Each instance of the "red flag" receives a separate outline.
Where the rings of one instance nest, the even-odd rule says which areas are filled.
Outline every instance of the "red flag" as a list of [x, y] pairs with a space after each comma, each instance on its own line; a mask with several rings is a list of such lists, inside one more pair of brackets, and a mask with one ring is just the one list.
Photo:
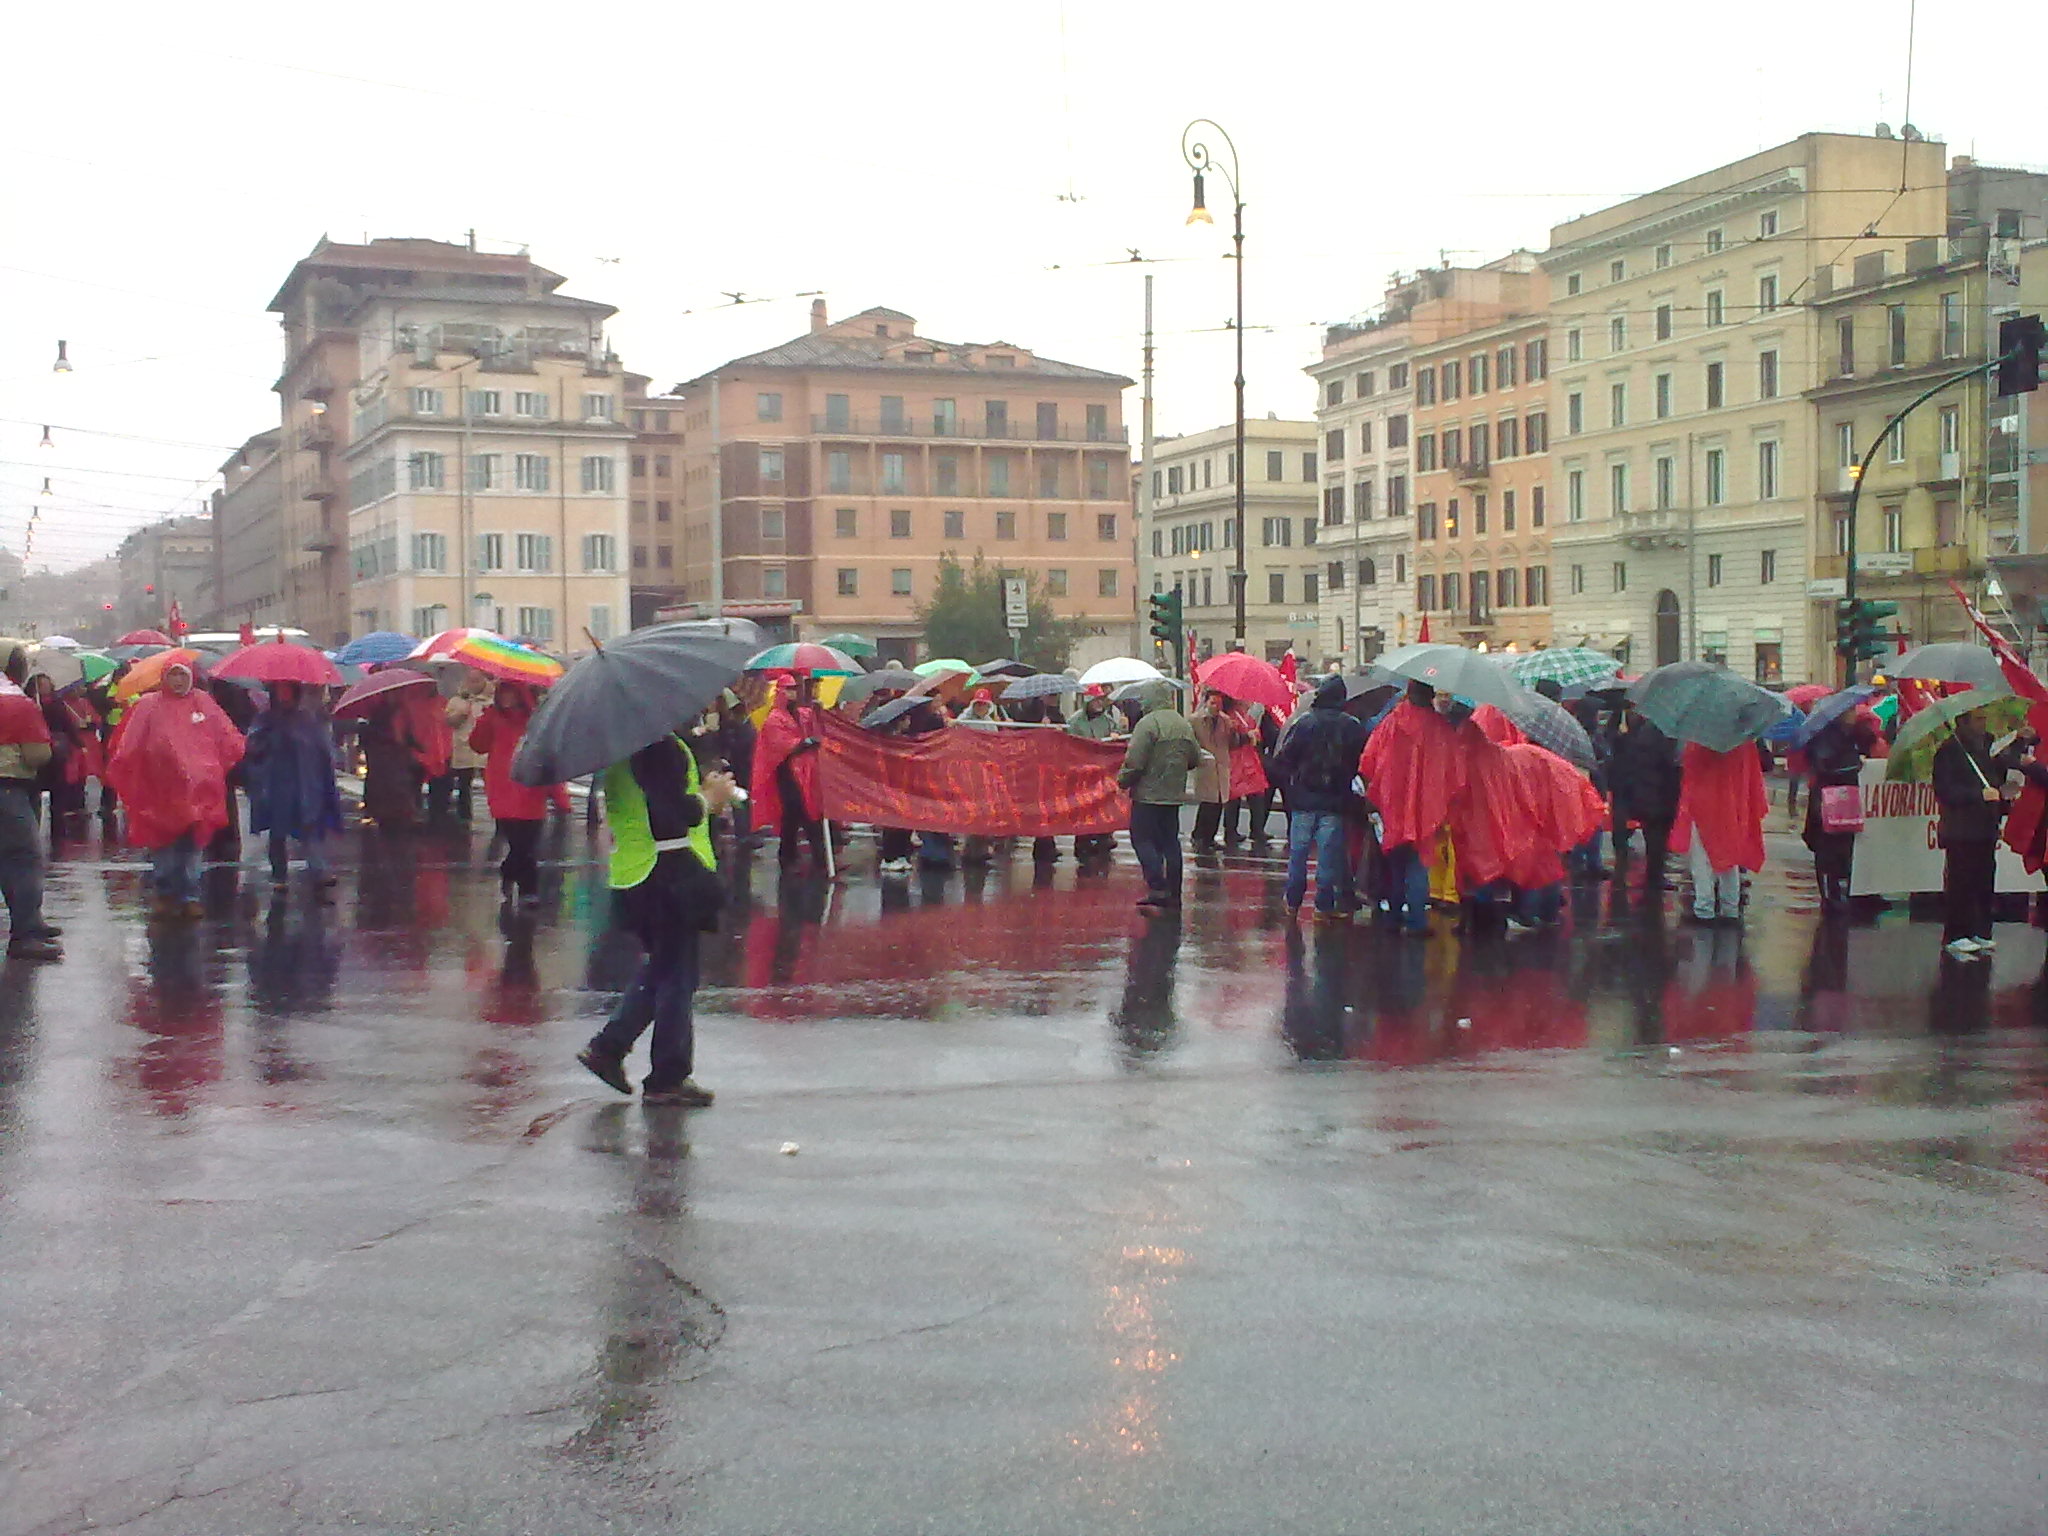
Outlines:
[[188, 631], [188, 627], [183, 618], [179, 602], [174, 596], [169, 605], [166, 621], [166, 628], [175, 640], [182, 641]]
[[1188, 631], [1186, 638], [1186, 676], [1191, 682], [1195, 679], [1197, 664], [1197, 637], [1193, 631]]
[[243, 646], [253, 645], [255, 641], [255, 630], [252, 622], [244, 620], [239, 627], [239, 644]]
[[1951, 590], [1974, 624], [1987, 641], [2015, 695], [2030, 700], [2029, 724], [2044, 738], [2048, 738], [2048, 687], [2028, 666], [2007, 637], [1995, 629], [1977, 607], [1971, 603], [1959, 584], [1951, 580]]
[[1431, 639], [1429, 615], [1425, 612], [1422, 617], [1417, 636], [1417, 643], [1430, 643]]
[[1291, 644], [1276, 668], [1285, 682], [1292, 688], [1298, 687], [1299, 662]]

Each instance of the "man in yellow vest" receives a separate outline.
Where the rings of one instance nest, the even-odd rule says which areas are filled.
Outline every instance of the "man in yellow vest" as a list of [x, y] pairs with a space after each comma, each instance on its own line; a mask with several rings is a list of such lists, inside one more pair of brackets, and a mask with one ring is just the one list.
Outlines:
[[701, 774], [694, 754], [680, 738], [668, 735], [605, 771], [604, 794], [613, 840], [609, 879], [619, 920], [640, 939], [647, 952], [640, 971], [607, 1022], [578, 1055], [579, 1062], [616, 1092], [633, 1093], [623, 1061], [651, 1025], [650, 1068], [641, 1086], [643, 1104], [705, 1108], [714, 1096], [692, 1080], [694, 1040], [692, 1004], [699, 977], [700, 934], [716, 927], [723, 898], [708, 821], [732, 802], [736, 784], [728, 773]]

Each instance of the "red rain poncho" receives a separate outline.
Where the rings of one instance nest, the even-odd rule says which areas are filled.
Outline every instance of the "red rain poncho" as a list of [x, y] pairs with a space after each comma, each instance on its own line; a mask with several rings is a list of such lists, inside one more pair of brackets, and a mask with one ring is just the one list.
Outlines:
[[1769, 806], [1756, 745], [1747, 742], [1728, 752], [1716, 752], [1696, 743], [1687, 743], [1682, 760], [1682, 786], [1671, 846], [1680, 850], [1689, 849], [1695, 827], [1714, 870], [1720, 874], [1732, 869], [1759, 870], [1764, 864], [1763, 822]]
[[1438, 831], [1448, 820], [1452, 803], [1466, 785], [1466, 753], [1456, 725], [1435, 711], [1402, 699], [1376, 728], [1361, 755], [1359, 771], [1383, 823], [1382, 846], [1386, 851], [1414, 844], [1426, 864], [1435, 862]]
[[1260, 750], [1257, 728], [1248, 715], [1240, 711], [1232, 711], [1228, 717], [1232, 731], [1248, 738], [1233, 745], [1229, 754], [1229, 771], [1227, 798], [1236, 799], [1263, 793], [1269, 786]]
[[1466, 754], [1464, 788], [1450, 809], [1450, 823], [1459, 887], [1469, 895], [1509, 876], [1510, 869], [1533, 851], [1536, 832], [1525, 796], [1526, 788], [1510, 750], [1488, 739], [1475, 720], [1461, 735]]
[[1507, 878], [1522, 889], [1539, 889], [1564, 880], [1563, 853], [1584, 843], [1607, 819], [1607, 806], [1584, 773], [1562, 758], [1531, 743], [1502, 749], [1512, 758], [1523, 789], [1524, 804], [1534, 833], [1526, 847], [1509, 863]]
[[1473, 721], [1489, 741], [1502, 746], [1521, 745], [1529, 740], [1521, 729], [1495, 705], [1479, 705], [1473, 715]]
[[553, 787], [528, 786], [511, 777], [511, 764], [532, 716], [532, 693], [519, 685], [506, 685], [519, 689], [522, 707], [509, 711], [495, 702], [480, 713], [467, 741], [469, 748], [485, 757], [485, 782], [487, 806], [495, 819], [502, 821], [542, 821], [546, 816]]
[[195, 690], [179, 698], [163, 691], [148, 693], [130, 705], [114, 738], [105, 780], [117, 793], [126, 815], [128, 842], [150, 850], [169, 846], [189, 831], [201, 847], [226, 825], [227, 775], [244, 754], [244, 738], [210, 695]]
[[787, 762], [800, 794], [802, 815], [809, 820], [821, 820], [823, 812], [817, 750], [796, 750], [804, 740], [822, 735], [821, 723], [815, 717], [815, 705], [799, 705], [793, 709], [778, 703], [762, 722], [756, 740], [750, 791], [753, 801], [753, 826], [772, 831], [781, 826], [783, 817], [782, 790], [778, 769]]
[[419, 756], [422, 773], [428, 780], [439, 778], [449, 772], [452, 759], [453, 734], [446, 717], [445, 703], [434, 688], [414, 688], [405, 690], [399, 708], [399, 714]]

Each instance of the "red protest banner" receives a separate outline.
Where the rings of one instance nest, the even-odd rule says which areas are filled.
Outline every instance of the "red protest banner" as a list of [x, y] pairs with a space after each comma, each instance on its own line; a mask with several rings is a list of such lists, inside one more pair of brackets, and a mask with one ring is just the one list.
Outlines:
[[963, 835], [1040, 837], [1111, 832], [1129, 824], [1129, 803], [1114, 779], [1124, 757], [1123, 746], [1085, 740], [1051, 728], [980, 729], [955, 726], [918, 738], [881, 737], [826, 711], [819, 765], [826, 819]]

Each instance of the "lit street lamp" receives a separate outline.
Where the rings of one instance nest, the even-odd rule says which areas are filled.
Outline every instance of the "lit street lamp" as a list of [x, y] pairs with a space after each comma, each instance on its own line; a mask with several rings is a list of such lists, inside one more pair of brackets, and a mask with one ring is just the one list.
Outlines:
[[[1235, 521], [1235, 563], [1230, 575], [1233, 592], [1235, 638], [1240, 648], [1247, 646], [1246, 601], [1248, 577], [1246, 568], [1245, 477], [1244, 279], [1243, 275], [1244, 213], [1238, 155], [1230, 135], [1212, 120], [1200, 119], [1188, 125], [1183, 134], [1183, 157], [1194, 173], [1193, 206], [1186, 223], [1214, 224], [1205, 202], [1205, 174], [1212, 170], [1223, 178], [1231, 194], [1233, 209], [1233, 258], [1235, 266], [1234, 489]], [[1208, 146], [1193, 135], [1205, 126], [1218, 136], [1227, 155], [1227, 163], [1215, 161]]]

